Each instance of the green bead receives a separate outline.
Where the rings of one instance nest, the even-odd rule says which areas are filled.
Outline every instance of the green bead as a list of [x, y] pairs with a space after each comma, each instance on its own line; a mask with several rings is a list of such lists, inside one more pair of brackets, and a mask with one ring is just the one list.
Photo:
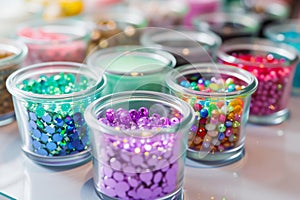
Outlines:
[[209, 106], [208, 110], [210, 115], [213, 110], [217, 110], [219, 108], [215, 105], [217, 104], [212, 104], [212, 102]]
[[66, 112], [69, 111], [70, 107], [71, 108], [70, 104], [66, 103], [64, 104], [62, 104], [61, 107], [62, 111]]
[[238, 121], [234, 121], [232, 126], [235, 128], [239, 127], [240, 125], [240, 123]]
[[234, 108], [233, 106], [228, 106], [228, 111], [231, 112], [235, 109]]
[[41, 118], [43, 115], [44, 117], [45, 111], [43, 107], [39, 106], [38, 108], [37, 106], [36, 113], [37, 117]]
[[44, 124], [39, 120], [36, 121], [37, 126], [41, 129], [44, 129]]
[[218, 91], [219, 90], [219, 86], [215, 83], [210, 83], [209, 86], [210, 89], [214, 91]]
[[226, 126], [223, 124], [219, 124], [218, 129], [219, 132], [225, 132], [226, 130]]

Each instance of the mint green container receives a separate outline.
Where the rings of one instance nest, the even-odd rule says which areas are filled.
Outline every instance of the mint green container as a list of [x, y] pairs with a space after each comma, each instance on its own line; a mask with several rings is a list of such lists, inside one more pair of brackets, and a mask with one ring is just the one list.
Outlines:
[[139, 46], [119, 46], [117, 47], [112, 47], [96, 51], [87, 58], [87, 65], [97, 69], [98, 73], [105, 73], [107, 80], [107, 84], [104, 89], [104, 94], [109, 94], [122, 91], [135, 90], [145, 90], [162, 92], [166, 91], [164, 80], [164, 78], [167, 72], [174, 68], [176, 61], [174, 56], [167, 52], [155, 49], [156, 48], [150, 48]]

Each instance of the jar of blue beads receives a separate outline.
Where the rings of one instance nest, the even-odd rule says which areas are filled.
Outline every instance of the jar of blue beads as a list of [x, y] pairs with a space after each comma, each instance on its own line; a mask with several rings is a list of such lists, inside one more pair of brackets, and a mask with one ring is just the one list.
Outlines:
[[28, 157], [37, 163], [49, 166], [63, 166], [79, 164], [83, 163], [91, 158], [90, 149], [89, 130], [83, 116], [84, 109], [95, 99], [100, 97], [103, 88], [106, 82], [106, 78], [101, 76], [90, 68], [80, 63], [64, 62], [51, 62], [47, 63], [42, 63], [29, 66], [20, 69], [11, 74], [7, 80], [7, 89], [12, 94], [13, 98], [17, 122], [22, 140], [22, 149]]
[[250, 73], [245, 70], [225, 65], [205, 63], [207, 64], [202, 64], [186, 65], [179, 68], [168, 73], [166, 79], [166, 83], [174, 95], [179, 97], [189, 103], [194, 109], [196, 113], [197, 127], [193, 127], [189, 135], [187, 156], [189, 165], [202, 166], [218, 166], [228, 164], [236, 161], [242, 158], [244, 154], [244, 145], [246, 134], [245, 126], [249, 115], [249, 111], [251, 95], [257, 88], [257, 79]]
[[116, 93], [100, 98], [87, 107], [84, 116], [91, 130], [91, 142], [93, 153], [94, 183], [97, 193], [102, 199], [130, 199], [134, 200], [145, 199], [159, 199], [163, 200], [182, 199], [183, 191], [182, 191], [184, 175], [184, 162], [186, 153], [188, 133], [190, 128], [195, 124], [195, 118], [193, 110], [188, 104], [180, 99], [170, 95], [156, 92], [139, 90], [140, 91], [129, 91]]
[[[264, 31], [265, 36], [269, 39], [275, 42], [280, 43], [284, 43], [294, 47], [298, 52], [300, 56], [300, 26], [299, 21], [295, 20], [289, 20], [291, 21], [286, 21], [279, 24], [272, 24], [266, 27]], [[300, 63], [296, 68], [294, 77], [293, 82], [292, 94], [298, 96], [300, 96]]]

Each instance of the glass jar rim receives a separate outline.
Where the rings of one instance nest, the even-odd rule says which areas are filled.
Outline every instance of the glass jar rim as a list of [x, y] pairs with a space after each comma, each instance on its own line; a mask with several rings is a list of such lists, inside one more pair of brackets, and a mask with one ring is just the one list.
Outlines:
[[246, 13], [242, 13], [222, 12], [212, 12], [214, 13], [209, 13], [203, 14], [193, 17], [192, 22], [194, 27], [204, 27], [205, 30], [208, 29], [210, 30], [210, 21], [223, 22], [234, 22], [234, 23], [243, 25], [246, 27], [250, 27], [251, 29], [252, 30], [246, 29], [248, 30], [243, 29], [239, 30], [238, 33], [243, 32], [255, 32], [259, 30], [260, 26], [260, 20], [259, 16], [255, 14]]
[[[194, 64], [190, 64], [182, 66], [169, 72], [166, 77], [166, 84], [171, 88], [176, 91], [180, 92], [184, 94], [195, 95], [200, 96], [206, 98], [231, 98], [246, 95], [250, 95], [255, 92], [256, 88], [257, 88], [258, 82], [257, 78], [249, 72], [245, 70], [235, 67], [228, 65], [223, 64], [203, 63], [196, 63]], [[176, 82], [179, 77], [183, 77], [186, 75], [194, 74], [195, 73], [208, 73], [228, 75], [233, 76], [247, 83], [247, 86], [243, 89], [230, 92], [206, 92], [193, 90], [182, 86]]]
[[[11, 94], [17, 98], [29, 99], [36, 101], [44, 101], [45, 99], [52, 100], [60, 100], [64, 101], [71, 100], [83, 99], [92, 94], [101, 91], [104, 87], [106, 83], [106, 76], [102, 73], [97, 73], [93, 70], [84, 64], [72, 62], [45, 62], [31, 65], [17, 70], [12, 73], [7, 79], [6, 84], [8, 90]], [[92, 86], [80, 91], [67, 94], [56, 95], [38, 94], [22, 90], [17, 87], [17, 82], [20, 83], [25, 80], [33, 76], [38, 75], [46, 68], [51, 68], [50, 73], [58, 73], [65, 72], [63, 73], [72, 72], [78, 74], [82, 73], [85, 76], [94, 77], [95, 82]], [[70, 67], [67, 71], [65, 68], [66, 66]], [[24, 78], [20, 79], [20, 76], [23, 76], [26, 75]]]
[[[158, 92], [150, 91], [139, 90], [137, 91], [125, 91], [107, 95], [96, 100], [89, 105], [88, 106], [85, 111], [84, 116], [87, 122], [92, 128], [97, 130], [101, 130], [107, 134], [114, 135], [119, 135], [124, 134], [136, 137], [147, 137], [166, 133], [177, 132], [182, 126], [192, 125], [193, 121], [195, 117], [194, 110], [184, 101], [177, 97], [171, 95]], [[100, 112], [100, 110], [108, 106], [117, 103], [128, 102], [131, 100], [135, 100], [148, 101], [160, 103], [163, 102], [164, 104], [174, 108], [177, 110], [182, 111], [183, 117], [180, 123], [170, 127], [166, 128], [162, 128], [158, 130], [122, 130], [117, 130], [113, 127], [107, 125], [99, 121], [97, 116]]]
[[9, 52], [14, 53], [14, 55], [1, 59], [0, 60], [0, 66], [2, 66], [14, 64], [22, 61], [27, 56], [28, 50], [27, 46], [22, 42], [18, 40], [4, 39], [0, 39], [0, 50], [8, 51]]
[[[50, 40], [36, 39], [31, 37], [27, 37], [20, 34], [18, 33], [24, 29], [29, 28], [34, 28], [53, 27], [60, 31], [57, 33], [63, 33], [72, 34], [72, 37], [65, 40], [60, 40], [55, 42], [58, 44], [81, 40], [87, 37], [90, 33], [91, 28], [91, 24], [90, 23], [75, 19], [59, 19], [55, 20], [47, 21], [40, 19], [36, 19], [27, 22], [21, 23], [17, 28], [17, 37], [26, 43], [39, 44], [52, 44], [54, 40]], [[62, 26], [66, 28], [64, 30], [63, 32], [61, 28]]]
[[[226, 62], [238, 64], [241, 64], [249, 66], [253, 66], [253, 62], [243, 60], [236, 57], [228, 54], [227, 52], [229, 51], [244, 50], [258, 50], [270, 53], [275, 53], [289, 60], [291, 64], [292, 65], [298, 62], [299, 61], [299, 57], [297, 51], [292, 47], [288, 45], [282, 44], [278, 44], [267, 39], [255, 38], [239, 37], [241, 38], [236, 38], [228, 40], [221, 45], [217, 52], [217, 57]], [[264, 67], [265, 66], [269, 68], [273, 68], [278, 67], [278, 64], [268, 63], [264, 63]], [[259, 62], [256, 64], [260, 64]]]
[[[113, 63], [124, 56], [125, 55], [129, 55], [133, 53], [134, 53], [139, 56], [148, 55], [148, 57], [152, 58], [156, 60], [162, 59], [165, 62], [162, 62], [165, 66], [159, 69], [154, 69], [141, 72], [143, 76], [152, 74], [157, 73], [163, 71], [167, 68], [171, 69], [176, 65], [176, 61], [175, 57], [171, 54], [165, 51], [160, 50], [160, 49], [141, 46], [135, 45], [125, 45], [123, 46], [116, 46], [98, 50], [92, 53], [87, 59], [87, 65], [92, 67], [95, 68], [99, 69], [99, 68], [106, 73], [115, 75], [132, 76], [131, 72], [129, 73], [112, 70], [109, 70], [108, 67]], [[113, 55], [113, 59], [103, 65], [99, 67], [98, 60], [99, 62], [99, 58], [104, 57], [102, 61], [108, 58]], [[137, 71], [136, 77], [139, 73]]]
[[269, 38], [275, 41], [284, 42], [293, 42], [300, 43], [300, 37], [294, 38], [289, 38], [284, 36], [283, 33], [291, 31], [295, 31], [296, 32], [300, 35], [300, 20], [294, 19], [290, 20], [287, 20], [279, 24], [275, 23], [269, 24], [264, 30], [264, 35]]
[[150, 31], [144, 31], [142, 35], [140, 40], [143, 45], [146, 46], [159, 48], [163, 50], [168, 50], [172, 51], [173, 50], [178, 51], [176, 50], [181, 50], [184, 48], [177, 47], [173, 47], [170, 45], [162, 45], [158, 43], [164, 41], [161, 37], [165, 38], [166, 41], [172, 39], [180, 39], [188, 41], [193, 41], [195, 42], [195, 46], [191, 48], [192, 50], [200, 48], [209, 48], [221, 46], [222, 40], [218, 35], [211, 31], [207, 30], [196, 31], [190, 30], [181, 30], [161, 28], [155, 27], [156, 28], [146, 29]]

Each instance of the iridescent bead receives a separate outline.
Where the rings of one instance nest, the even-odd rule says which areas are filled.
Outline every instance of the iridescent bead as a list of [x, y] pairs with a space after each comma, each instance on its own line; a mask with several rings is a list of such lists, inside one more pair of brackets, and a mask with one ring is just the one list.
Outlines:
[[208, 110], [203, 108], [203, 109], [200, 110], [200, 115], [202, 118], [206, 118], [208, 115]]
[[164, 127], [170, 126], [171, 122], [170, 122], [169, 118], [165, 117], [161, 117], [160, 120], [160, 124]]
[[148, 114], [148, 109], [144, 107], [140, 107], [142, 108], [139, 108], [138, 113], [139, 111], [139, 116], [142, 117], [148, 117], [149, 113]]
[[171, 125], [175, 125], [179, 123], [181, 121], [176, 117], [172, 117], [170, 120]]
[[114, 109], [109, 108], [111, 109], [106, 110], [106, 118], [109, 122], [113, 122], [115, 118], [115, 113]]
[[125, 125], [129, 125], [129, 124], [131, 120], [131, 118], [129, 112], [126, 110], [124, 110], [120, 112], [119, 115], [119, 119], [120, 123]]

